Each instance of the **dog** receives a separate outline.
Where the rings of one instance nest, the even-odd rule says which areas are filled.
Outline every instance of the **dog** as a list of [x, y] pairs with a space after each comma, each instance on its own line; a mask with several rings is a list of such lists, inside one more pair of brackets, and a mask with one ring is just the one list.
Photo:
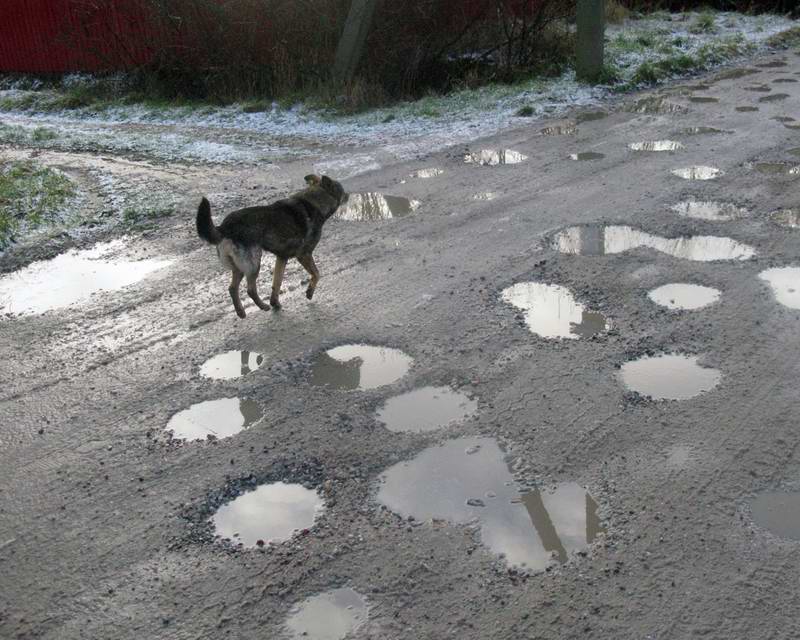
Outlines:
[[[197, 214], [196, 225], [199, 237], [217, 248], [217, 253], [223, 266], [233, 272], [229, 291], [236, 314], [241, 318], [247, 317], [239, 295], [240, 282], [246, 277], [248, 295], [261, 310], [280, 309], [279, 295], [287, 261], [295, 257], [311, 276], [306, 296], [309, 300], [313, 298], [320, 276], [312, 254], [320, 240], [323, 225], [349, 197], [340, 183], [326, 176], [309, 175], [305, 177], [307, 188], [287, 198], [265, 206], [248, 207], [229, 213], [218, 227], [212, 221], [210, 204], [206, 198], [202, 198]], [[257, 282], [263, 250], [276, 255], [270, 303], [263, 302], [258, 293]]]

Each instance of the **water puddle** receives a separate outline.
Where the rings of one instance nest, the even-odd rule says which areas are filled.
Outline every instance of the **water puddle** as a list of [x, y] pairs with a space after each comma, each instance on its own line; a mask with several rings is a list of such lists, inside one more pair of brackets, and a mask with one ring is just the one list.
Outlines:
[[714, 389], [720, 382], [721, 374], [718, 370], [700, 366], [698, 356], [663, 354], [656, 356], [645, 356], [637, 360], [625, 363], [621, 368], [620, 375], [623, 384], [630, 390], [644, 396], [648, 396], [656, 400], [682, 400], [691, 398]]
[[772, 62], [757, 64], [754, 66], [761, 68], [780, 68], [788, 66], [788, 62], [781, 60], [772, 61]]
[[246, 351], [229, 351], [213, 357], [206, 361], [200, 368], [200, 374], [205, 377], [218, 380], [229, 380], [238, 378], [258, 369], [262, 365], [264, 358], [262, 354]]
[[20, 314], [30, 313], [37, 314], [88, 301], [94, 293], [118, 290], [140, 281], [150, 274], [169, 265], [172, 261], [151, 259], [130, 261], [115, 257], [125, 249], [125, 244], [121, 239], [99, 244], [88, 250], [71, 250], [50, 260], [33, 262], [29, 266], [0, 278], [0, 312]]
[[722, 80], [739, 79], [743, 77], [760, 73], [757, 69], [743, 68], [739, 68], [737, 69], [732, 69], [721, 72], [716, 76], [716, 80]]
[[210, 436], [217, 439], [230, 437], [253, 425], [263, 417], [263, 413], [259, 405], [253, 400], [234, 397], [201, 402], [193, 405], [173, 415], [164, 430], [172, 432], [174, 438], [184, 440], [205, 440]]
[[758, 162], [752, 164], [751, 167], [760, 173], [767, 175], [796, 175], [798, 172], [796, 167], [787, 163], [777, 162]]
[[788, 150], [788, 153], [795, 156], [800, 156], [800, 147], [796, 147], [798, 148], [793, 148]]
[[649, 291], [648, 296], [654, 303], [672, 310], [696, 310], [718, 302], [722, 293], [716, 289], [698, 285], [682, 283], [671, 283]]
[[800, 129], [800, 123], [784, 123], [784, 127], [788, 129], [795, 130], [796, 130]]
[[617, 225], [588, 225], [568, 228], [555, 235], [552, 248], [562, 253], [589, 256], [599, 256], [609, 254], [616, 254], [639, 248], [650, 248], [676, 258], [704, 262], [726, 260], [746, 260], [755, 256], [756, 251], [750, 246], [727, 237], [711, 236], [690, 236], [671, 238], [665, 238], [627, 226]]
[[671, 207], [671, 210], [680, 216], [697, 219], [713, 221], [730, 221], [740, 219], [749, 215], [749, 211], [745, 208], [737, 206], [731, 203], [727, 203], [712, 201], [699, 201], [689, 200], [677, 204]]
[[292, 640], [342, 640], [361, 626], [367, 618], [368, 610], [365, 598], [351, 588], [339, 588], [308, 598], [292, 609], [285, 625]]
[[767, 282], [770, 286], [778, 302], [783, 305], [792, 309], [800, 309], [800, 268], [792, 267], [784, 267], [782, 268], [772, 268], [764, 271], [759, 274], [759, 278]]
[[436, 177], [444, 174], [444, 170], [440, 168], [424, 168], [416, 171], [411, 174], [410, 173], [410, 177], [425, 179]]
[[766, 85], [755, 85], [751, 86], [743, 87], [743, 90], [754, 92], [770, 93], [772, 90], [772, 88]]
[[484, 166], [494, 166], [520, 163], [527, 160], [528, 156], [516, 151], [510, 150], [496, 150], [486, 149], [479, 152], [466, 154], [464, 160], [466, 163]]
[[774, 80], [773, 79], [773, 83], [778, 84], [795, 83], [798, 83], [798, 80], [794, 78], [778, 78]]
[[367, 193], [351, 193], [345, 205], [339, 208], [334, 217], [340, 220], [362, 222], [373, 222], [405, 217], [415, 212], [422, 205], [419, 201], [397, 196], [386, 195], [375, 192]]
[[770, 102], [782, 101], [787, 99], [791, 96], [789, 94], [781, 93], [777, 93], [775, 94], [769, 95], [759, 98], [759, 102], [763, 103]]
[[750, 106], [739, 106], [734, 109], [738, 112], [755, 112], [759, 111], [758, 107]]
[[287, 484], [282, 481], [263, 485], [236, 498], [220, 507], [211, 519], [216, 535], [223, 539], [229, 539], [235, 544], [240, 544], [246, 547], [260, 547], [270, 543], [278, 543], [289, 539], [298, 531], [309, 529], [313, 526], [317, 516], [324, 507], [324, 502], [317, 492], [297, 484]]
[[725, 130], [707, 126], [699, 126], [695, 127], [691, 127], [684, 129], [681, 133], [685, 135], [693, 136], [700, 135], [728, 134], [732, 134], [733, 130]]
[[456, 422], [460, 422], [476, 414], [478, 405], [477, 401], [464, 394], [449, 387], [424, 387], [389, 399], [377, 413], [377, 420], [385, 424], [389, 430], [399, 432], [421, 432], [435, 430]]
[[683, 114], [688, 113], [687, 107], [670, 102], [666, 97], [660, 96], [654, 96], [641, 99], [625, 107], [625, 111], [633, 113], [648, 114]]
[[712, 97], [698, 96], [690, 96], [689, 101], [693, 103], [717, 103], [720, 101], [719, 98]]
[[502, 299], [516, 308], [524, 312], [526, 323], [531, 332], [541, 337], [550, 339], [567, 338], [572, 339], [587, 338], [611, 329], [611, 324], [602, 314], [587, 310], [584, 305], [577, 302], [570, 290], [562, 286], [532, 282], [516, 283], [502, 292]]
[[377, 500], [399, 515], [424, 520], [445, 520], [457, 524], [473, 523], [480, 528], [481, 542], [493, 553], [504, 556], [507, 565], [534, 571], [544, 571], [554, 558], [563, 563], [576, 551], [585, 550], [603, 531], [598, 514], [598, 505], [582, 486], [570, 482], [558, 484], [553, 488], [520, 493], [514, 486], [514, 479], [495, 440], [490, 438], [460, 438], [426, 450], [410, 461], [398, 463], [387, 470], [381, 479]]
[[800, 540], [800, 493], [794, 492], [766, 492], [747, 502], [754, 522], [758, 526], [769, 531], [777, 537], [793, 540]]
[[413, 359], [398, 349], [361, 344], [340, 346], [318, 354], [312, 365], [311, 384], [317, 386], [325, 386], [340, 390], [366, 390], [376, 388], [393, 383], [405, 376], [413, 363]]
[[723, 171], [717, 168], [709, 166], [693, 166], [691, 167], [682, 168], [671, 171], [673, 174], [681, 178], [689, 180], [702, 180], [700, 181], [712, 180], [724, 175]]
[[577, 161], [588, 161], [599, 160], [605, 158], [605, 154], [597, 152], [582, 152], [570, 155], [570, 159]]
[[666, 462], [666, 466], [681, 469], [685, 468], [693, 458], [693, 452], [690, 447], [683, 445], [675, 445], [667, 451]]
[[482, 192], [474, 195], [473, 198], [474, 200], [483, 201], [490, 201], [496, 198], [496, 194], [492, 192]]
[[651, 141], [632, 143], [628, 145], [630, 150], [640, 152], [674, 152], [685, 148], [683, 144], [679, 142], [670, 140], [660, 140], [658, 141]]
[[609, 114], [605, 111], [599, 110], [594, 111], [590, 111], [579, 113], [576, 117], [576, 122], [577, 124], [588, 122], [595, 121], [607, 118]]
[[568, 123], [563, 125], [557, 125], [544, 128], [540, 130], [540, 133], [545, 136], [551, 136], [574, 135], [577, 133], [577, 125], [574, 123]]
[[800, 229], [800, 210], [794, 209], [781, 209], [771, 213], [769, 217], [776, 224], [793, 229]]
[[787, 116], [776, 116], [769, 119], [782, 123], [784, 123], [795, 122], [795, 118]]

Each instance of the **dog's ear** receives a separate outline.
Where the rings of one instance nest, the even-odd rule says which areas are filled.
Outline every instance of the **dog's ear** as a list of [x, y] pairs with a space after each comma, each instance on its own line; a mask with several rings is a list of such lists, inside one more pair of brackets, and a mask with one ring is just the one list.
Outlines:
[[304, 179], [306, 183], [310, 186], [319, 186], [323, 179], [321, 179], [319, 175], [311, 174], [310, 175], [306, 175]]
[[321, 181], [321, 186], [325, 189], [330, 191], [333, 186], [333, 181], [327, 176], [322, 176]]

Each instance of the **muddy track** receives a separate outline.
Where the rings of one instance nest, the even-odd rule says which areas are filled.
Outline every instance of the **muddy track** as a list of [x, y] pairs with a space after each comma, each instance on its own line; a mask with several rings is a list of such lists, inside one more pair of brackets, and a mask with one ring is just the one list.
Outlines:
[[[771, 82], [800, 71], [800, 56], [763, 58], [788, 62], [741, 78], [703, 78], [708, 89], [664, 91], [668, 102], [684, 108], [645, 112], [615, 108], [557, 136], [540, 131], [566, 122], [539, 122], [410, 162], [396, 163], [345, 181], [351, 193], [379, 192], [420, 201], [419, 208], [405, 217], [377, 222], [329, 221], [316, 258], [324, 277], [313, 303], [304, 299], [303, 271], [295, 265], [286, 274], [283, 311], [265, 314], [248, 303], [246, 320], [235, 318], [217, 259], [195, 236], [192, 210], [198, 194], [219, 194], [214, 214], [288, 192], [302, 181], [302, 160], [265, 171], [252, 167], [183, 167], [43, 150], [38, 157], [93, 184], [93, 167], [116, 176], [124, 189], [174, 190], [177, 212], [145, 233], [132, 231], [114, 257], [121, 260], [170, 259], [172, 263], [126, 288], [48, 313], [9, 316], [0, 321], [0, 351], [4, 360], [0, 436], [0, 636], [11, 638], [280, 638], [298, 602], [344, 586], [365, 597], [368, 609], [353, 638], [686, 638], [790, 638], [799, 636], [798, 543], [754, 523], [749, 501], [761, 492], [799, 489], [797, 376], [800, 372], [800, 310], [783, 305], [760, 275], [768, 269], [800, 266], [800, 230], [778, 225], [770, 213], [798, 206], [800, 175], [793, 173], [800, 133], [775, 118], [800, 118], [800, 84]], [[393, 513], [389, 468], [422, 459], [443, 442], [485, 437], [480, 468], [496, 470], [500, 490], [538, 490], [552, 521], [533, 520], [525, 535], [536, 542], [553, 534], [568, 553], [526, 573], [497, 554], [479, 512], [498, 492], [486, 478], [485, 495], [453, 494], [468, 516], [430, 517], [420, 504], [448, 494], [443, 485], [419, 487], [419, 517]], [[214, 539], [208, 517], [257, 485], [280, 481], [315, 490], [326, 506], [289, 541], [245, 550]], [[353, 342], [396, 348], [412, 359], [407, 372], [384, 386], [346, 391], [312, 384], [320, 352]], [[681, 401], [655, 401], [625, 388], [619, 375], [625, 363], [664, 353], [685, 354], [720, 376], [703, 392]], [[579, 304], [610, 322], [583, 336], [554, 340], [533, 333], [543, 320], [504, 300], [503, 291], [524, 281], [558, 285], [569, 291], [564, 310]], [[476, 403], [464, 418], [431, 431], [389, 431], [375, 416], [393, 397], [426, 387], [449, 387]], [[263, 418], [228, 439], [179, 442], [164, 431], [171, 417], [194, 404], [221, 398], [247, 398], [263, 411]], [[652, 302], [647, 293], [670, 282], [715, 288], [720, 298], [694, 311], [673, 311]], [[263, 354], [261, 367], [237, 379], [211, 380], [200, 374], [206, 360], [231, 349]], [[563, 514], [554, 488], [579, 486], [595, 501], [601, 530], [572, 548], [589, 527], [589, 511]], [[728, 220], [691, 219], [672, 208], [691, 200], [731, 203], [737, 214]], [[519, 163], [485, 167], [464, 162], [464, 155], [487, 149], [511, 149], [528, 157]], [[727, 238], [753, 251], [730, 259], [706, 260], [720, 245], [675, 240], [689, 236]], [[595, 224], [575, 251], [558, 251], [560, 231]], [[39, 248], [21, 247], [1, 259], [6, 272], [41, 256]], [[672, 172], [699, 165], [721, 170], [713, 180], [684, 180]], [[666, 140], [682, 144], [673, 151], [633, 151], [629, 144]], [[790, 98], [766, 103], [746, 87], [764, 83]], [[638, 242], [614, 244], [617, 227], [633, 229]], [[760, 162], [784, 163], [787, 171], [759, 172]], [[604, 154], [584, 162], [569, 159], [581, 151]], [[411, 175], [430, 167], [443, 170], [429, 179]], [[472, 481], [469, 462], [452, 471]], [[690, 101], [698, 93], [720, 101]], [[271, 265], [260, 276], [266, 288]]]

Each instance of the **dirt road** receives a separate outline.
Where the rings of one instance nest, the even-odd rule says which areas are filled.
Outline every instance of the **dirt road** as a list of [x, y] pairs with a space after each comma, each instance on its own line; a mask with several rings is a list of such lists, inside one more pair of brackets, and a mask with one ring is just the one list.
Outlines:
[[[791, 512], [776, 514], [789, 534], [753, 522], [754, 498], [767, 491], [800, 491], [798, 376], [800, 372], [800, 279], [783, 286], [783, 304], [760, 274], [769, 269], [800, 266], [800, 232], [770, 214], [798, 206], [800, 128], [800, 56], [786, 53], [753, 61], [754, 74], [724, 80], [712, 76], [663, 91], [664, 100], [612, 105], [604, 116], [540, 122], [413, 161], [391, 164], [344, 181], [348, 190], [403, 196], [421, 203], [410, 216], [374, 222], [330, 221], [317, 254], [323, 277], [314, 301], [307, 302], [296, 263], [288, 271], [282, 312], [264, 313], [248, 302], [246, 320], [235, 318], [217, 257], [194, 234], [193, 210], [201, 194], [209, 195], [216, 216], [241, 204], [272, 199], [299, 187], [309, 161], [292, 158], [272, 166], [191, 166], [88, 153], [37, 151], [37, 156], [88, 182], [97, 163], [125, 189], [175, 193], [180, 213], [107, 248], [107, 260], [168, 261], [129, 287], [46, 313], [17, 313], [0, 321], [2, 372], [0, 446], [0, 638], [74, 639], [281, 638], [303, 599], [348, 586], [367, 602], [352, 638], [735, 639], [800, 637], [800, 554]], [[210, 519], [221, 505], [261, 484], [300, 484], [317, 498], [315, 515], [292, 513], [302, 530], [286, 542], [243, 549], [216, 539]], [[375, 418], [390, 399], [424, 386], [447, 387], [475, 403], [466, 416], [437, 429], [392, 431]], [[683, 400], [654, 400], [622, 384], [625, 364], [660, 354], [685, 354], [715, 379]], [[259, 413], [249, 427], [228, 438], [181, 442], [164, 431], [173, 416], [197, 403], [224, 398], [250, 399]], [[328, 360], [328, 380], [350, 376], [349, 390], [314, 384], [323, 350], [356, 343], [395, 348], [413, 360], [379, 387]], [[580, 306], [603, 317], [584, 333], [567, 323], [567, 339], [542, 338], [537, 311], [508, 302], [501, 292], [524, 281], [560, 285], [553, 323]], [[668, 311], [646, 295], [669, 282], [715, 288], [717, 301], [694, 311]], [[262, 354], [258, 368], [236, 379], [212, 380], [200, 372], [205, 361], [231, 349]], [[517, 150], [526, 160], [489, 167], [464, 162], [464, 155], [487, 149]], [[691, 201], [732, 203], [736, 212], [710, 220], [686, 217]], [[35, 249], [8, 252], [0, 262], [6, 272], [52, 251]], [[700, 165], [721, 170], [713, 180], [687, 180], [672, 171]], [[628, 144], [664, 140], [679, 142], [674, 151], [633, 151]], [[25, 284], [19, 297], [51, 299]], [[687, 373], [655, 379], [666, 390]], [[61, 294], [61, 285], [46, 278], [41, 291]], [[585, 151], [603, 155], [583, 162], [569, 157]], [[31, 150], [10, 147], [2, 152], [25, 158]], [[412, 177], [414, 171], [439, 168], [431, 178]], [[262, 289], [268, 289], [271, 262], [262, 271]], [[562, 233], [567, 228], [588, 223], [607, 225]]]

